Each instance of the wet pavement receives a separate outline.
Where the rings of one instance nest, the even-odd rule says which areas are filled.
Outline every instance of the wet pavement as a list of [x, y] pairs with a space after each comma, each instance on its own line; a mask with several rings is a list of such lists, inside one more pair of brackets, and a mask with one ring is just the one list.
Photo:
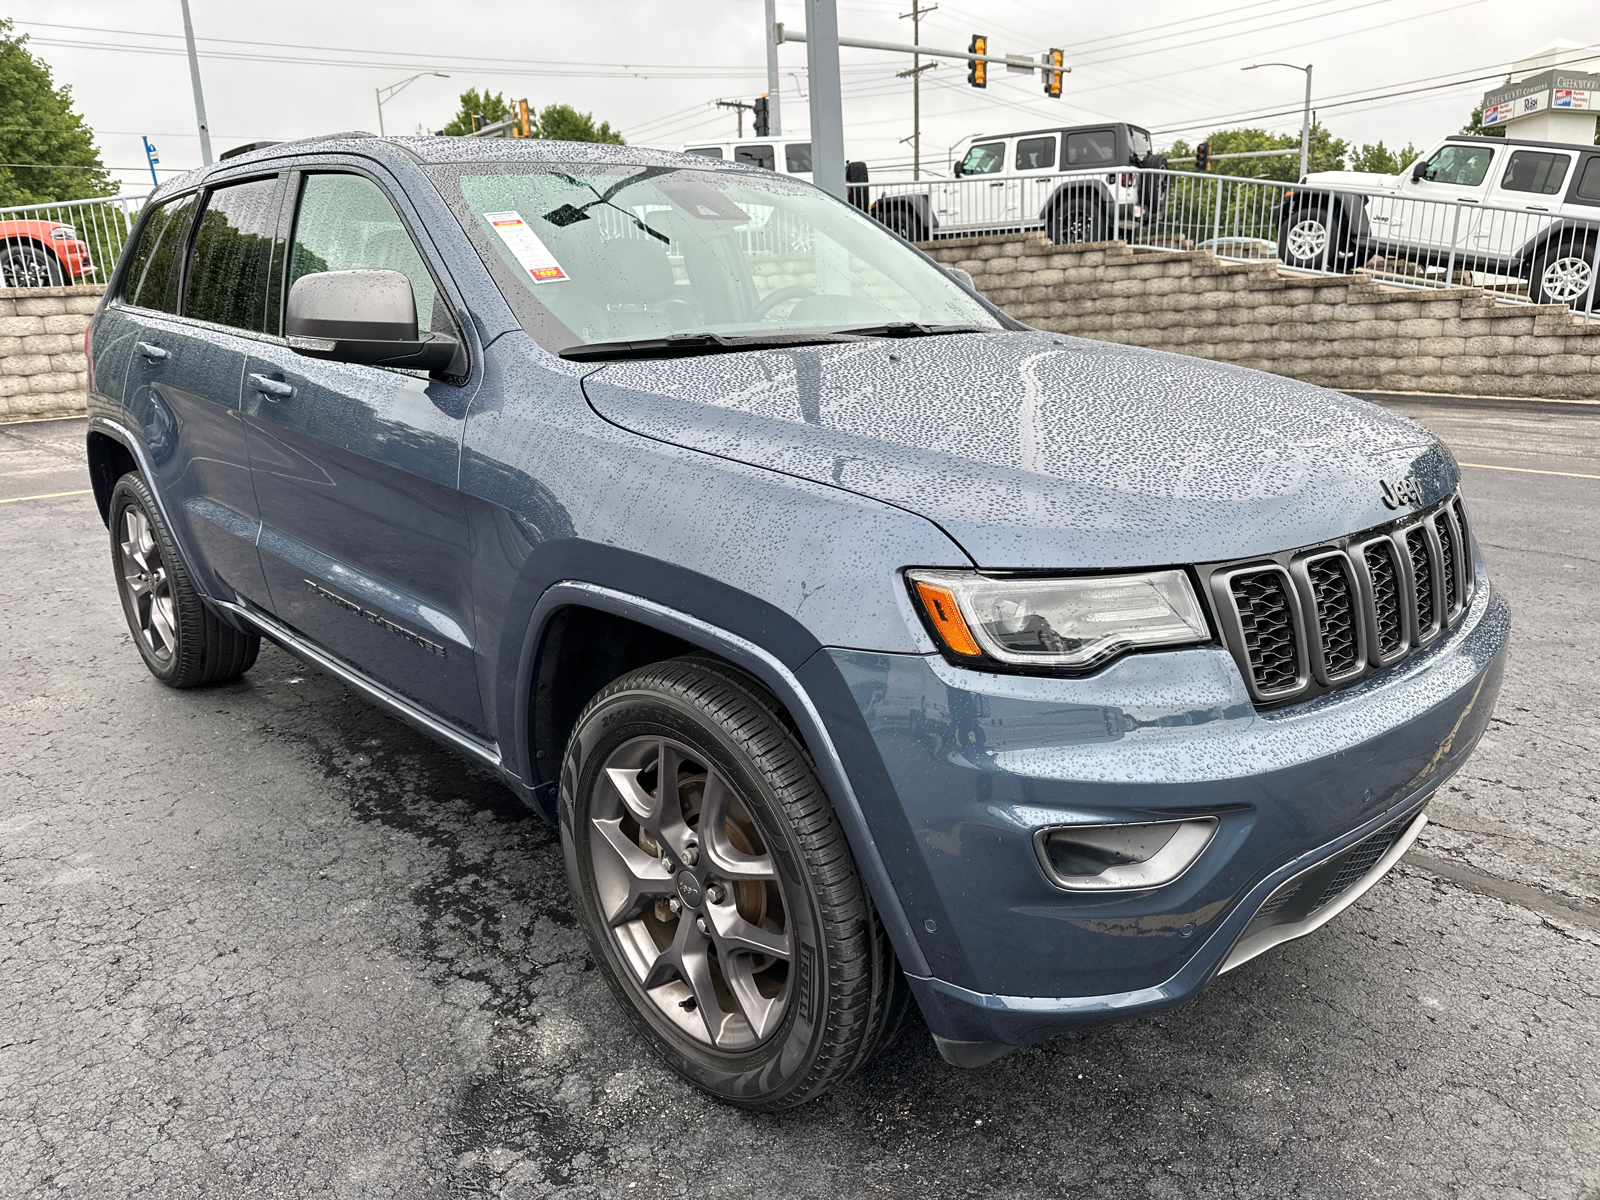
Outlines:
[[709, 1102], [657, 1064], [619, 1013], [576, 930], [554, 833], [482, 773], [270, 646], [242, 682], [180, 694], [153, 683], [131, 644], [112, 588], [105, 530], [83, 490], [80, 421], [0, 427], [0, 541], [7, 563], [0, 655], [0, 1196], [9, 1197], [1041, 1197], [1537, 1197], [1600, 1200], [1600, 621], [1600, 471], [1600, 408], [1390, 401], [1445, 435], [1464, 466], [1471, 515], [1516, 615], [1515, 645], [1495, 723], [1473, 760], [1432, 805], [1433, 824], [1400, 868], [1330, 926], [1219, 979], [1194, 1003], [1173, 1012], [1065, 1037], [970, 1073], [944, 1066], [921, 1026], [822, 1102], [784, 1116], [754, 1116]]

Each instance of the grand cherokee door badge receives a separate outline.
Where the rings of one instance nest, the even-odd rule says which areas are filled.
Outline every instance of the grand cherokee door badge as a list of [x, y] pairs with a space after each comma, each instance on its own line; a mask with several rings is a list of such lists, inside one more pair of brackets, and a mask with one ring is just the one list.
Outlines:
[[309, 580], [304, 580], [306, 586], [322, 598], [398, 636], [439, 657], [448, 656], [445, 647], [422, 637], [384, 618], [378, 614], [338, 595]]

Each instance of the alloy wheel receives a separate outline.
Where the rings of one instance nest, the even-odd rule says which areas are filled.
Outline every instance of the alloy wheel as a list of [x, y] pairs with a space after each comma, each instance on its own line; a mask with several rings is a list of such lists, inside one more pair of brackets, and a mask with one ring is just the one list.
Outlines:
[[766, 1040], [781, 1024], [789, 995], [793, 948], [786, 899], [776, 866], [734, 784], [702, 754], [675, 739], [653, 736], [632, 739], [614, 750], [594, 779], [587, 839], [600, 915], [636, 989], [681, 1033], [721, 1051], [746, 1051]]
[[1540, 283], [1544, 296], [1550, 303], [1569, 303], [1582, 297], [1587, 293], [1590, 286], [1592, 267], [1586, 258], [1569, 254], [1546, 261], [1540, 279]]
[[1320, 258], [1328, 244], [1328, 234], [1326, 225], [1320, 218], [1308, 218], [1300, 221], [1289, 229], [1286, 240], [1288, 252], [1293, 259], [1299, 262], [1303, 262]]
[[122, 584], [129, 598], [139, 632], [151, 654], [162, 663], [170, 660], [177, 643], [175, 604], [167, 569], [148, 516], [136, 505], [129, 505], [123, 512], [118, 546], [119, 572]]

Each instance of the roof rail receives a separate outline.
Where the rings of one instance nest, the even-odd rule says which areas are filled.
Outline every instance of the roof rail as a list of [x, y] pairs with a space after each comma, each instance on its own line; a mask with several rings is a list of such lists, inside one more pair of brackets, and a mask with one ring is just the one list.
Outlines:
[[248, 153], [281, 144], [278, 140], [262, 140], [241, 145], [230, 149], [219, 155], [218, 161], [224, 161]]

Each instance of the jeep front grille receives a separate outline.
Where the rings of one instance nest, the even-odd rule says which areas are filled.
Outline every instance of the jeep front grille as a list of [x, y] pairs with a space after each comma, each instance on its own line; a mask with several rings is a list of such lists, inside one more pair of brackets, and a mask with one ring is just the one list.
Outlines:
[[1463, 505], [1455, 495], [1423, 512], [1339, 541], [1245, 562], [1200, 567], [1224, 641], [1236, 659], [1255, 703], [1262, 708], [1289, 703], [1354, 683], [1419, 651], [1455, 624], [1470, 604], [1475, 584]]

